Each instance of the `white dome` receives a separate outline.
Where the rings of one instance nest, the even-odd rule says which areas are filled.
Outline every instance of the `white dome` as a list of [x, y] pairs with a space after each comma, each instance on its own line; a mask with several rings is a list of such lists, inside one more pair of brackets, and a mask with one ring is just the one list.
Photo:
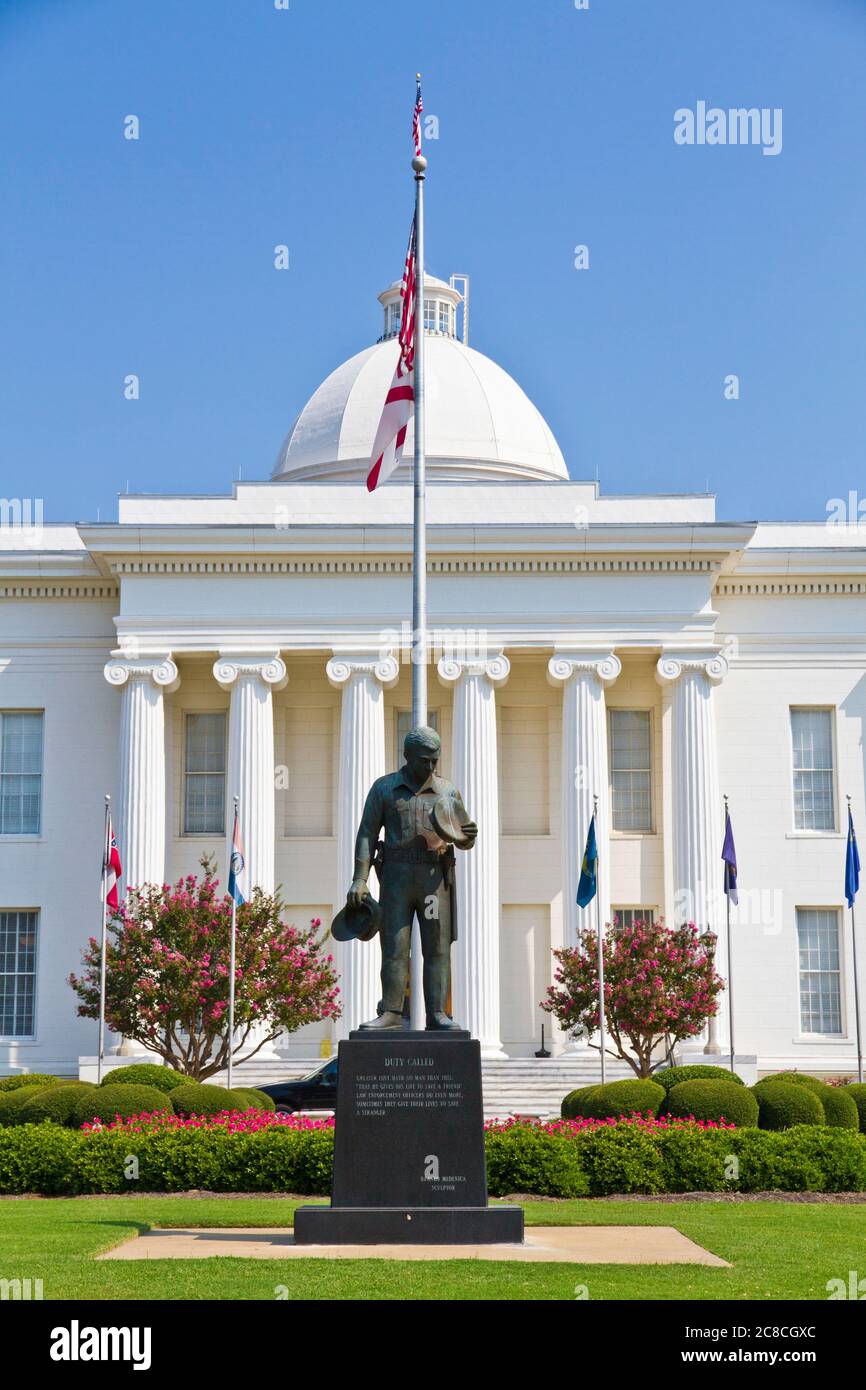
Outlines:
[[[514, 477], [544, 479], [569, 477], [562, 454], [545, 420], [515, 381], [494, 362], [451, 336], [425, 334], [426, 453], [431, 475], [451, 479]], [[272, 475], [273, 479], [363, 481], [369, 468], [371, 452], [387, 391], [397, 363], [398, 344], [392, 339], [365, 349], [336, 369], [320, 386], [302, 410], [284, 442]], [[410, 423], [398, 476], [407, 477], [411, 471], [415, 428]]]

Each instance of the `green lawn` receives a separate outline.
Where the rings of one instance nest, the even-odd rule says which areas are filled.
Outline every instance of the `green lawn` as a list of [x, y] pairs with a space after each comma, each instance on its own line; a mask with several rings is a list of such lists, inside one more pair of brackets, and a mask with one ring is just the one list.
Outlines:
[[862, 1205], [802, 1205], [787, 1203], [652, 1203], [571, 1201], [526, 1203], [527, 1224], [670, 1224], [734, 1265], [731, 1270], [692, 1266], [625, 1266], [443, 1262], [210, 1259], [198, 1261], [96, 1262], [92, 1257], [150, 1226], [290, 1226], [296, 1202], [287, 1199], [170, 1197], [0, 1200], [0, 1278], [42, 1278], [45, 1299], [215, 1299], [272, 1300], [280, 1284], [292, 1299], [574, 1299], [576, 1285], [587, 1285], [590, 1299], [827, 1299], [826, 1281], [866, 1269], [866, 1208]]

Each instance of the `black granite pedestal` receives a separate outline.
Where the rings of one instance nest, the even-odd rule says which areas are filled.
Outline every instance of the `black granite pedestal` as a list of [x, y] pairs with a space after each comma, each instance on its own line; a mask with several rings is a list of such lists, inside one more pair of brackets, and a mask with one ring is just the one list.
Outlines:
[[305, 1206], [295, 1212], [294, 1233], [296, 1244], [445, 1244], [520, 1243], [523, 1239], [523, 1211], [516, 1207], [488, 1207], [484, 1145], [480, 1045], [465, 1032], [441, 1033], [396, 1031], [383, 1033], [356, 1032], [340, 1043], [334, 1162], [331, 1207]]

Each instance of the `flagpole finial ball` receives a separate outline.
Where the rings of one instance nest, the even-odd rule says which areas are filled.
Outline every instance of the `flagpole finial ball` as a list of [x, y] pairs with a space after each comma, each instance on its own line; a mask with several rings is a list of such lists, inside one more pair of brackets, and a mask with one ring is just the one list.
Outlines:
[[426, 171], [427, 165], [427, 159], [422, 155], [417, 155], [413, 157], [412, 164], [413, 171], [417, 174], [422, 174]]

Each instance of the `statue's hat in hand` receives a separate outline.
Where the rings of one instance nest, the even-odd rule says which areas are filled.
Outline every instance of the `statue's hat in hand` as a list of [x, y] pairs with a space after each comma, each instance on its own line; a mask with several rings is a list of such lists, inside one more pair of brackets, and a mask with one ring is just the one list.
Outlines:
[[338, 941], [344, 942], [352, 940], [371, 941], [379, 931], [381, 923], [381, 913], [379, 903], [369, 894], [359, 906], [351, 906], [347, 903], [337, 914], [331, 923], [331, 934]]
[[459, 845], [467, 843], [468, 838], [464, 831], [464, 826], [471, 822], [462, 804], [449, 794], [437, 798], [429, 812], [432, 825], [441, 838], [450, 843]]

